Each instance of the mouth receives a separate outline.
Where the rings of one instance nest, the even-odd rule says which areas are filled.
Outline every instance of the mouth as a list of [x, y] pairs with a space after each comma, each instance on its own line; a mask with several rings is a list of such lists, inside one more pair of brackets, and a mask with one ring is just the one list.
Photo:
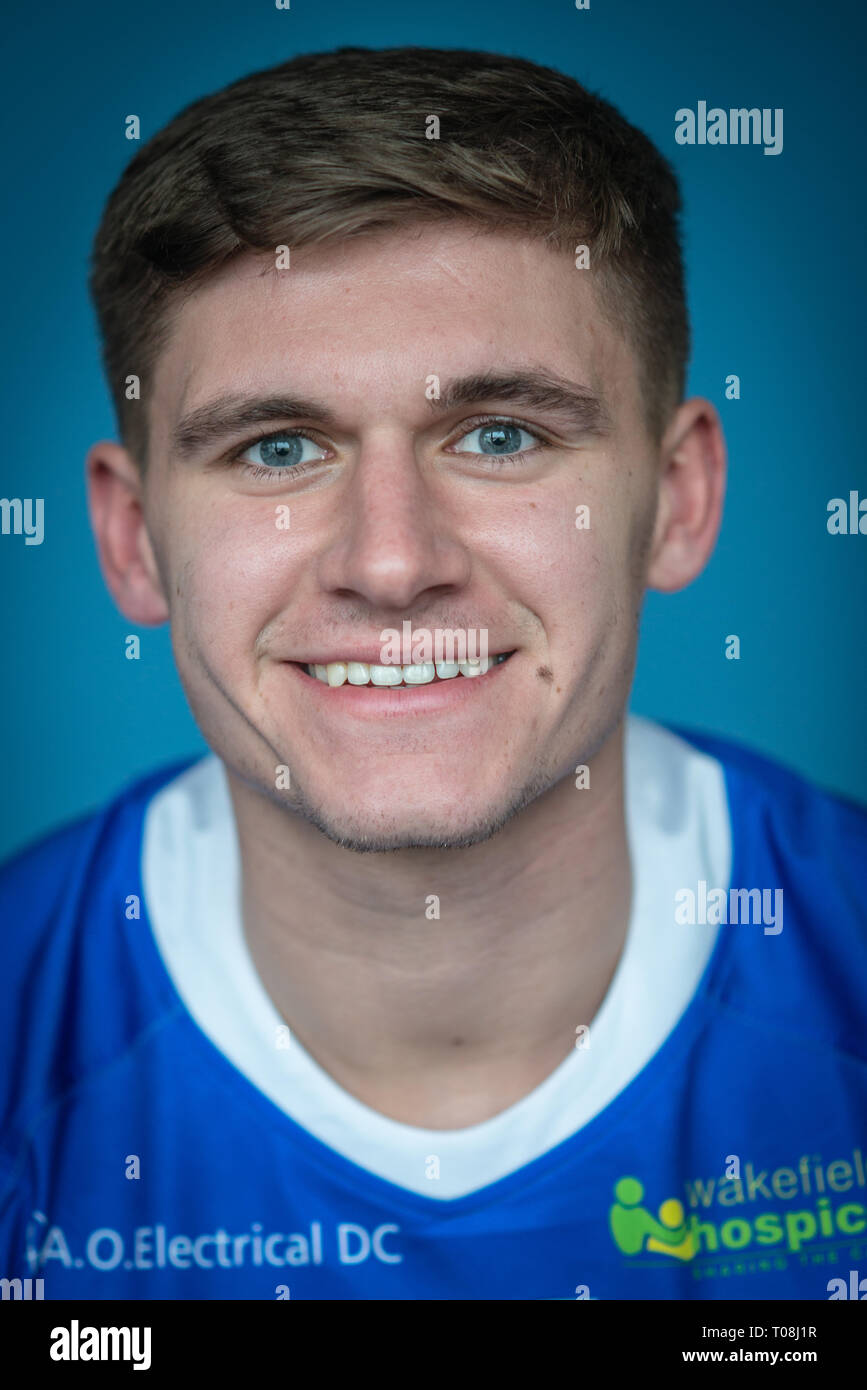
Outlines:
[[457, 662], [442, 662], [402, 665], [380, 665], [350, 660], [330, 662], [326, 664], [293, 663], [307, 676], [327, 686], [335, 688], [348, 684], [352, 686], [392, 689], [417, 687], [455, 680], [477, 679], [507, 662], [515, 654], [513, 650], [487, 657]]

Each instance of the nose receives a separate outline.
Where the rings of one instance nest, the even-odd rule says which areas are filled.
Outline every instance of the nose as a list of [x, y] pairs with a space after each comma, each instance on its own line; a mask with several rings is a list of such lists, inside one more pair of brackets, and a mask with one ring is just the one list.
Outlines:
[[346, 519], [335, 542], [327, 549], [320, 561], [320, 582], [332, 593], [362, 597], [373, 609], [406, 612], [433, 590], [459, 590], [469, 581], [470, 554], [455, 532], [454, 519], [443, 497], [443, 479], [422, 474], [410, 440], [392, 436], [365, 443], [340, 501]]

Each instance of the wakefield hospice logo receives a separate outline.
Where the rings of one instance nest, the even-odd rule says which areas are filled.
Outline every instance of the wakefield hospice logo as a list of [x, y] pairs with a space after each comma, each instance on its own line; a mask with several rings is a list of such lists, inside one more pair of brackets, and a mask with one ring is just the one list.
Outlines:
[[[867, 1179], [862, 1151], [854, 1149], [849, 1160], [837, 1159], [825, 1165], [819, 1155], [801, 1156], [796, 1167], [757, 1170], [751, 1161], [743, 1165], [743, 1177], [714, 1177], [684, 1181], [684, 1201], [672, 1196], [662, 1201], [655, 1215], [645, 1204], [645, 1187], [636, 1176], [624, 1176], [615, 1183], [608, 1219], [613, 1241], [632, 1266], [660, 1269], [660, 1256], [675, 1263], [689, 1263], [695, 1280], [786, 1269], [791, 1258], [803, 1265], [827, 1263], [867, 1253], [867, 1240], [858, 1241], [867, 1228], [867, 1206], [862, 1202], [838, 1201], [827, 1193], [844, 1194], [854, 1187], [866, 1189]], [[788, 1205], [765, 1211], [764, 1203], [775, 1199]], [[809, 1197], [809, 1205], [797, 1199]]]

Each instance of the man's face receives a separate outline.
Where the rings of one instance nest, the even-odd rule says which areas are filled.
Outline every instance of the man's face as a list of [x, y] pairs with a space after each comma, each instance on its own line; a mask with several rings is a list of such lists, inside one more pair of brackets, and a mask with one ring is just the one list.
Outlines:
[[[403, 229], [291, 252], [291, 268], [276, 270], [273, 257], [244, 257], [184, 302], [157, 368], [150, 408], [150, 453], [144, 493], [145, 519], [170, 613], [176, 659], [188, 699], [206, 738], [229, 767], [345, 844], [376, 849], [468, 843], [484, 837], [591, 756], [620, 719], [631, 681], [646, 550], [657, 506], [658, 453], [646, 433], [635, 356], [596, 305], [591, 273], [538, 241], [478, 232], [456, 223]], [[339, 663], [382, 664], [382, 633], [409, 621], [414, 632], [486, 631], [489, 656], [510, 655], [483, 674], [402, 686], [328, 685], [305, 669]], [[467, 403], [467, 377], [525, 378], [541, 372], [572, 384], [584, 407], [501, 388]], [[301, 415], [248, 405], [243, 422], [193, 432], [228, 397], [310, 402]]]

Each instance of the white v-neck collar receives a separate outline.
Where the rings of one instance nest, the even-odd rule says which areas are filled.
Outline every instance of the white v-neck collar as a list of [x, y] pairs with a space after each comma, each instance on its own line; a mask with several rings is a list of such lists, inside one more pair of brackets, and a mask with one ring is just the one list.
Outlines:
[[530, 1094], [490, 1120], [456, 1131], [428, 1130], [393, 1121], [352, 1097], [323, 1070], [289, 1032], [266, 991], [250, 957], [241, 923], [239, 849], [225, 769], [216, 755], [207, 756], [164, 786], [147, 806], [142, 847], [142, 873], [146, 911], [163, 964], [189, 1013], [215, 1046], [255, 1086], [301, 1126], [349, 1160], [391, 1182], [428, 1197], [451, 1199], [484, 1187], [521, 1168], [579, 1130], [615, 1098], [660, 1048], [691, 1001], [716, 941], [718, 927], [684, 927], [674, 922], [675, 892], [701, 880], [728, 888], [731, 868], [731, 830], [722, 765], [664, 728], [633, 716], [627, 722], [625, 752], [626, 821], [633, 872], [633, 902], [625, 946], [610, 987], [590, 1027], [589, 1047], [577, 1048]]

